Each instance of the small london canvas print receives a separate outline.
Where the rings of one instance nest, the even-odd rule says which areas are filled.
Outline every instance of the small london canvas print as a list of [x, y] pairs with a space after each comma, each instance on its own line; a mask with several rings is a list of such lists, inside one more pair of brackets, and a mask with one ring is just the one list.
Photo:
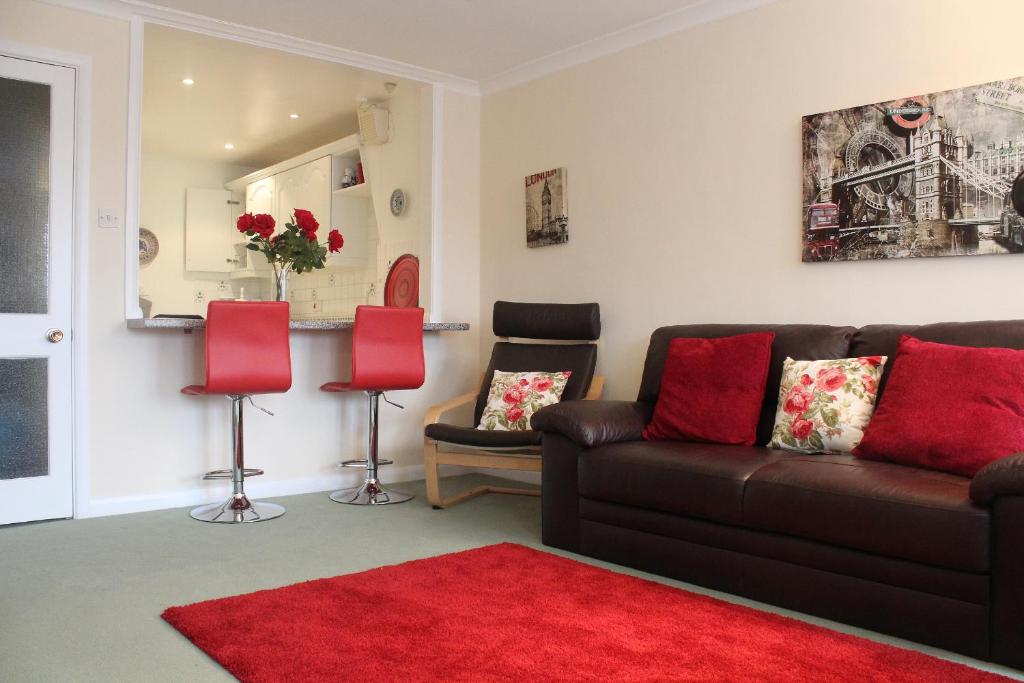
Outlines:
[[566, 168], [558, 168], [526, 176], [525, 181], [526, 231], [528, 247], [536, 247], [566, 243], [568, 239], [567, 195], [566, 184]]
[[1024, 250], [1024, 220], [1014, 209], [1008, 197], [1014, 180], [1024, 167], [1024, 77], [805, 116], [802, 124], [803, 162], [803, 261], [826, 261], [1014, 253]]

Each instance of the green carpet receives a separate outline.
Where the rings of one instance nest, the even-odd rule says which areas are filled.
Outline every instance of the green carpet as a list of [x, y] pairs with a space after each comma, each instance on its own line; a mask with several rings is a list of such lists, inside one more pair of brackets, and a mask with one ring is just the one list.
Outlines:
[[[24, 681], [224, 681], [233, 679], [158, 617], [165, 607], [342, 574], [508, 540], [540, 549], [540, 500], [533, 497], [487, 495], [443, 511], [432, 510], [424, 499], [422, 482], [395, 486], [419, 495], [413, 502], [383, 508], [361, 508], [336, 504], [321, 493], [274, 499], [289, 509], [283, 518], [259, 524], [231, 526], [198, 523], [180, 509], [84, 520], [56, 521], [0, 528], [0, 682], [13, 683]], [[490, 480], [477, 474], [445, 480], [445, 491]], [[916, 648], [978, 666], [978, 662], [920, 647]], [[906, 642], [869, 634], [873, 638], [902, 645]], [[739, 603], [764, 607], [756, 603], [724, 596]], [[684, 586], [678, 582], [650, 577], [672, 585]], [[829, 621], [806, 619], [835, 628]], [[856, 629], [838, 627], [847, 632], [866, 634]], [[1007, 669], [980, 665], [1007, 674]], [[618, 568], [632, 575], [649, 575]]]

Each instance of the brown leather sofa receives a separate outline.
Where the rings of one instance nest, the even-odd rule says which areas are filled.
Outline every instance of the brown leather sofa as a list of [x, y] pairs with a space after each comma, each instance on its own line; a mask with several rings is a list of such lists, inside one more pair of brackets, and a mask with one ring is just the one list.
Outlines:
[[571, 401], [542, 409], [533, 416], [532, 428], [543, 432], [542, 508], [544, 544], [1024, 669], [1024, 453], [989, 464], [973, 478], [839, 455], [806, 455], [766, 448], [641, 440], [641, 431], [652, 415], [669, 341], [676, 337], [716, 337], [763, 330], [775, 331], [771, 368], [758, 429], [758, 444], [770, 441], [784, 357], [806, 360], [894, 354], [899, 336], [905, 332], [924, 340], [968, 346], [1024, 347], [1024, 320], [908, 326], [873, 325], [860, 328], [813, 325], [698, 325], [663, 327], [652, 334], [637, 401]]

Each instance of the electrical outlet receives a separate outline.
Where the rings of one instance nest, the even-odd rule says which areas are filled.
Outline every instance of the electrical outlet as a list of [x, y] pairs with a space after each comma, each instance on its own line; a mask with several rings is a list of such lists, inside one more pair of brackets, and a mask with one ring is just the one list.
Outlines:
[[317, 301], [317, 290], [314, 288], [312, 288], [311, 293], [311, 297], [313, 301]]
[[335, 286], [336, 282], [335, 276], [333, 273], [328, 275], [328, 285], [331, 287]]
[[218, 286], [218, 293], [226, 293], [229, 291], [229, 287], [226, 281], [219, 281]]
[[195, 296], [194, 301], [198, 306], [204, 303], [206, 298], [205, 293], [201, 290], [195, 290]]

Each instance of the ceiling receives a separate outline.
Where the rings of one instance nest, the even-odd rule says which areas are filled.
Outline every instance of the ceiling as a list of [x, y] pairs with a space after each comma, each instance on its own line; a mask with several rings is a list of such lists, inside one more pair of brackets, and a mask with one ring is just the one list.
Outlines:
[[283, 2], [279, 0], [154, 0], [162, 6], [373, 55], [476, 81], [483, 81], [565, 51], [641, 25], [668, 21], [671, 15], [684, 12], [714, 14], [717, 6], [757, 4], [749, 1], [705, 0], [310, 0]]
[[[347, 66], [148, 23], [145, 29], [142, 134], [144, 152], [197, 160], [227, 162], [261, 168], [356, 132], [357, 96], [375, 100], [386, 98], [385, 80], [397, 83], [399, 88], [420, 88], [418, 84]], [[182, 84], [184, 77], [193, 78], [194, 85]], [[224, 149], [229, 142], [235, 146], [233, 150]], [[299, 113], [299, 119], [290, 119], [292, 113]]]

